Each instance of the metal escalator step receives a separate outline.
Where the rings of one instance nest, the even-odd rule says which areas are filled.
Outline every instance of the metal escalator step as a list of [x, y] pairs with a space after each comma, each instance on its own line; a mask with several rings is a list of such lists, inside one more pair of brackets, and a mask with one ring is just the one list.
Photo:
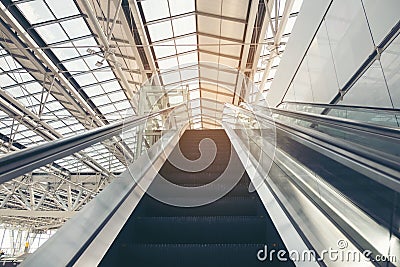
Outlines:
[[[257, 252], [264, 247], [265, 244], [135, 244], [120, 247], [119, 253], [114, 262], [109, 262], [115, 266], [150, 266], [154, 267], [163, 266], [188, 266], [195, 267], [199, 266], [203, 267], [222, 266], [228, 266], [232, 267], [239, 266], [243, 267], [262, 266], [294, 266], [293, 262], [289, 261], [283, 262], [278, 261], [276, 257], [271, 261], [259, 261], [257, 258]], [[278, 246], [274, 249], [280, 249]]]
[[234, 215], [247, 216], [252, 216], [265, 213], [261, 204], [258, 198], [254, 197], [254, 195], [242, 196], [226, 196], [212, 203], [198, 207], [189, 208], [172, 206], [158, 201], [147, 195], [146, 194], [135, 210], [135, 216], [224, 216], [222, 215], [230, 216]]
[[179, 217], [137, 217], [132, 224], [132, 237], [136, 243], [206, 243], [210, 244], [229, 243], [265, 243], [269, 240], [274, 240], [275, 236], [269, 236], [267, 227], [268, 223], [266, 217], [256, 216], [198, 216], [194, 217], [184, 216]]

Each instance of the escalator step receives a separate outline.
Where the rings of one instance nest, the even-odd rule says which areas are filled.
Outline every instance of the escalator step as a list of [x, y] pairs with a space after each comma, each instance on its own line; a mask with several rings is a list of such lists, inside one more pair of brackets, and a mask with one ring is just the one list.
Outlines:
[[[266, 261], [262, 262], [257, 259], [257, 252], [264, 247], [264, 244], [133, 244], [120, 247], [118, 257], [115, 257], [115, 261], [109, 263], [114, 265], [127, 266], [131, 265], [138, 266], [150, 266], [154, 267], [161, 266], [188, 266], [195, 267], [199, 266], [203, 267], [222, 266], [239, 266], [243, 267], [262, 266], [295, 266], [291, 261], [281, 262], [274, 258], [273, 261]], [[106, 262], [102, 264], [106, 267]]]
[[248, 243], [250, 242], [263, 243], [274, 240], [275, 236], [268, 236], [267, 221], [265, 217], [257, 216], [211, 216], [207, 217], [203, 216], [195, 217], [186, 217], [137, 217], [132, 224], [132, 239], [137, 243], [206, 243], [210, 244], [227, 243]]
[[152, 198], [152, 197], [146, 195], [138, 205], [135, 211], [135, 216], [207, 216], [230, 216], [234, 215], [245, 216], [252, 216], [265, 213], [259, 200], [251, 196], [243, 197], [236, 196], [228, 197], [224, 197], [212, 203], [198, 207], [188, 208], [172, 206], [161, 202]]

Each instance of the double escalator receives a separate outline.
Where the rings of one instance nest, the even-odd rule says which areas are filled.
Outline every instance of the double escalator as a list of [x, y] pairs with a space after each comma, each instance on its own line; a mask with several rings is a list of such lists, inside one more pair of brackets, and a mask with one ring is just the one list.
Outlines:
[[[396, 266], [400, 257], [400, 153], [399, 110], [300, 103], [286, 103], [280, 107], [268, 109], [261, 107], [243, 108], [227, 104], [221, 130], [186, 130], [181, 137], [181, 130], [165, 131], [153, 146], [128, 167], [126, 171], [88, 204], [33, 255], [27, 258], [21, 265], [30, 266], [57, 265], [66, 266], [294, 266], [294, 262], [280, 260], [276, 253], [282, 250], [286, 256], [311, 250], [316, 254], [308, 260], [293, 260], [316, 266], [347, 266], [350, 261], [317, 259], [325, 249], [338, 247], [338, 241], [346, 241], [346, 251], [371, 252], [368, 257], [372, 266]], [[0, 179], [9, 180], [24, 171], [30, 171], [41, 165], [94, 144], [93, 137], [99, 142], [120, 132], [122, 127], [120, 123], [51, 144], [47, 144], [2, 160]], [[202, 154], [214, 149], [209, 140], [202, 145], [203, 140], [211, 139], [217, 152], [208, 166], [194, 172], [191, 164], [203, 165]], [[191, 193], [182, 194], [164, 188], [166, 181]], [[174, 156], [183, 153], [185, 165], [175, 164]], [[393, 256], [382, 261], [374, 261], [376, 256]], [[138, 125], [143, 118], [134, 118], [131, 125]], [[204, 195], [195, 191], [202, 188]], [[235, 165], [234, 171], [225, 172]], [[28, 152], [35, 157], [25, 157]], [[251, 181], [257, 184], [256, 191]], [[246, 170], [241, 162], [246, 162]], [[213, 201], [215, 195], [221, 196]]]

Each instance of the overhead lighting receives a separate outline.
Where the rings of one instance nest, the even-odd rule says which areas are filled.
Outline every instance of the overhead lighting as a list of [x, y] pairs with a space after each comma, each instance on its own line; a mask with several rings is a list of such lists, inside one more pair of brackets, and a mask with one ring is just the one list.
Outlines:
[[104, 59], [100, 60], [102, 61], [97, 61], [95, 64], [95, 66], [100, 67], [104, 64], [103, 63]]
[[104, 65], [104, 61], [107, 60], [110, 62], [114, 63], [115, 66], [122, 67], [122, 64], [118, 62], [114, 61], [109, 58], [110, 55], [114, 53], [111, 49], [107, 51], [104, 52], [104, 55], [101, 55], [101, 53], [94, 50], [88, 47], [87, 52], [92, 55], [96, 55], [102, 58], [102, 59], [97, 61], [95, 64], [96, 67], [101, 67]]

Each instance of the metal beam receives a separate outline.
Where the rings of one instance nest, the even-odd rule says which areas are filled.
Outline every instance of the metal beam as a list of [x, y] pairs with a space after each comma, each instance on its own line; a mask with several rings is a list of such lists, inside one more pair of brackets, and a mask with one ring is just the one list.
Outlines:
[[[294, 2], [294, 0], [287, 0], [285, 3], [284, 11], [281, 19], [277, 29], [275, 29], [274, 36], [274, 43], [273, 48], [275, 49], [272, 49], [269, 55], [269, 59], [264, 71], [263, 74], [259, 87], [259, 92], [257, 96], [257, 100], [261, 99], [262, 92], [269, 75], [271, 68], [272, 68], [273, 60], [276, 56], [279, 56], [278, 48], [279, 46], [290, 15], [290, 10], [291, 12]], [[267, 17], [268, 15], [270, 22], [271, 20], [271, 16], [272, 15], [267, 12]], [[268, 3], [264, 3], [267, 5], [268, 7]]]
[[[89, 19], [93, 25], [102, 45], [104, 46], [104, 51], [105, 57], [110, 56], [112, 62], [118, 62], [118, 60], [112, 52], [111, 53], [110, 43], [109, 43], [112, 32], [109, 33], [111, 34], [107, 37], [102, 29], [100, 24], [96, 17], [96, 16], [88, 0], [81, 0], [80, 2], [84, 7]], [[133, 103], [133, 96], [136, 92], [130, 90], [131, 87], [126, 78], [119, 64], [109, 64], [113, 65], [123, 85], [124, 90], [129, 100], [134, 108], [137, 108], [135, 103]], [[116, 12], [116, 16], [117, 16], [121, 7], [121, 0], [119, 0]], [[115, 26], [115, 23], [112, 24]]]
[[[56, 132], [57, 131], [45, 122], [41, 120], [39, 116], [35, 114], [26, 108], [20, 103], [6, 93], [2, 90], [0, 90], [0, 107], [2, 107], [3, 111], [8, 114], [12, 118], [14, 118], [36, 133], [44, 139], [48, 141], [52, 141], [63, 137], [62, 135]], [[86, 155], [82, 155], [82, 158], [86, 158], [88, 160], [83, 160], [77, 156], [77, 158], [94, 170], [102, 172], [110, 176], [113, 176], [110, 172], [101, 165], [97, 163], [94, 159]]]
[[73, 154], [92, 145], [110, 138], [121, 133], [122, 129], [132, 128], [142, 124], [150, 119], [169, 112], [173, 110], [176, 107], [172, 107], [167, 109], [148, 114], [144, 116], [136, 117], [130, 119], [105, 126], [80, 134], [66, 138], [61, 139], [26, 149], [0, 158], [0, 183], [8, 181], [21, 175], [34, 170], [56, 160]]
[[0, 209], [0, 216], [8, 216], [25, 217], [36, 218], [40, 217], [59, 218], [70, 218], [76, 214], [76, 212], [74, 211], [57, 211], [51, 210], [47, 211], [41, 210], [26, 210], [6, 209]]
[[[268, 3], [264, 2], [266, 6], [266, 14], [265, 14], [260, 33], [260, 38], [258, 42], [256, 51], [254, 57], [255, 59], [253, 63], [252, 70], [252, 74], [253, 76], [257, 68], [259, 59], [263, 48], [267, 45], [263, 45], [266, 34], [271, 17], [268, 11], [268, 10], [272, 10], [274, 5], [275, 1], [268, 1]], [[273, 41], [272, 37], [271, 40], [267, 40], [267, 42], [269, 41]]]
[[[52, 95], [86, 128], [91, 129], [105, 124], [100, 118], [102, 115], [95, 112], [82, 97], [66, 77], [59, 72], [59, 69], [46, 54], [44, 50], [37, 44], [35, 40], [30, 37], [30, 33], [18, 22], [2, 3], [0, 3], [0, 30], [6, 35], [10, 42], [3, 42], [6, 48], [10, 45], [19, 49], [14, 52], [22, 53], [37, 69], [37, 72], [30, 72], [37, 81], [41, 81], [43, 76], [51, 74], [55, 79], [52, 92]], [[125, 162], [126, 157], [133, 158], [132, 152], [125, 150], [123, 145], [117, 144], [118, 148], [117, 150], [104, 144], [121, 162]], [[6, 22], [2, 21], [6, 18]]]

